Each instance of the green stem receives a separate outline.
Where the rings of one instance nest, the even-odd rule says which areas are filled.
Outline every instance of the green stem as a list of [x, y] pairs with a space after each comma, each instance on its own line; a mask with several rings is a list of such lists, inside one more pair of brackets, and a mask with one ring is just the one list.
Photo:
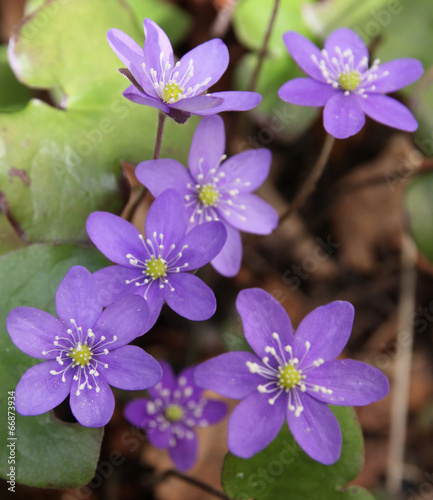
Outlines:
[[252, 76], [248, 89], [248, 91], [254, 91], [257, 81], [260, 72], [264, 61], [264, 59], [267, 53], [267, 49], [272, 30], [274, 25], [280, 1], [281, 0], [275, 0], [273, 11], [271, 17], [265, 36], [260, 52], [259, 52], [257, 64]]
[[335, 139], [332, 135], [328, 134], [325, 141], [323, 148], [319, 157], [310, 174], [304, 183], [299, 192], [286, 212], [280, 219], [279, 224], [280, 224], [286, 219], [299, 210], [314, 189], [324, 170], [330, 156], [335, 140]]
[[[167, 115], [161, 111], [159, 111], [158, 118], [158, 123], [155, 143], [153, 159], [159, 159], [161, 150], [164, 127]], [[141, 203], [143, 201], [147, 191], [144, 186], [140, 186], [138, 195], [135, 201], [127, 212], [123, 216], [126, 220], [131, 221], [136, 210]]]

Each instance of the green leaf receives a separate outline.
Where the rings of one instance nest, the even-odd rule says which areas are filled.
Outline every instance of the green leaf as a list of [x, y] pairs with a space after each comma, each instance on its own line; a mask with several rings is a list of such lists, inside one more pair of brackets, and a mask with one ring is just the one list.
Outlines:
[[31, 97], [31, 93], [28, 88], [27, 88], [18, 81], [10, 68], [7, 58], [7, 46], [1, 45], [0, 48], [0, 87], [1, 91], [0, 96], [0, 112], [11, 112], [19, 109], [25, 106]]
[[[120, 162], [124, 160], [135, 163], [152, 158], [157, 120], [157, 110], [132, 103], [121, 95], [129, 82], [116, 71], [122, 64], [106, 42], [106, 31], [115, 26], [143, 43], [144, 34], [131, 10], [121, 0], [70, 0], [66, 3], [50, 2], [37, 9], [21, 26], [13, 37], [10, 57], [12, 65], [19, 78], [29, 86], [50, 89], [62, 108], [55, 108], [34, 99], [25, 109], [17, 113], [0, 116], [0, 184], [13, 216], [27, 236], [30, 242], [53, 241], [80, 241], [86, 238], [85, 223], [87, 216], [94, 210], [119, 212], [124, 202], [119, 187], [121, 176]], [[182, 162], [186, 161], [191, 138], [198, 119], [194, 116], [184, 126], [167, 119], [161, 156], [174, 158]], [[10, 175], [11, 168], [22, 170], [27, 175], [28, 183]], [[75, 36], [78, 28], [80, 37]]]
[[257, 500], [306, 500], [373, 500], [372, 496], [364, 489], [353, 486], [343, 489], [347, 483], [355, 478], [360, 472], [363, 461], [363, 441], [362, 434], [353, 409], [348, 407], [332, 407], [333, 412], [338, 417], [343, 436], [343, 444], [341, 456], [338, 462], [331, 466], [326, 466], [314, 461], [303, 452], [296, 443], [285, 424], [275, 440], [265, 449], [250, 459], [246, 460], [236, 457], [229, 453], [226, 457], [223, 468], [222, 482], [225, 493], [234, 500], [246, 500], [250, 498]]
[[410, 231], [416, 243], [420, 250], [429, 260], [433, 262], [433, 173], [428, 173], [418, 177], [412, 181], [406, 191], [405, 200], [406, 208], [409, 215], [409, 225]]
[[11, 251], [15, 250], [24, 246], [24, 244], [16, 233], [4, 214], [0, 212], [0, 256]]
[[433, 3], [429, 0], [418, 0], [414, 2], [411, 0], [399, 0], [399, 2], [393, 4], [397, 7], [394, 14], [390, 12], [389, 6], [381, 10], [381, 14], [382, 18], [377, 17], [376, 24], [381, 26], [381, 40], [378, 48], [374, 55], [384, 61], [406, 57], [413, 57], [420, 60], [426, 69], [433, 64], [433, 55], [431, 47], [433, 24]]
[[387, 15], [384, 22], [382, 12], [387, 11], [393, 11], [393, 3], [388, 0], [364, 0], [361, 2], [358, 0], [328, 0], [327, 2], [311, 3], [307, 4], [304, 9], [304, 18], [314, 33], [318, 35], [323, 39], [338, 27], [348, 27], [353, 29], [358, 32], [365, 41], [369, 41], [374, 37], [378, 35], [383, 27], [382, 24], [390, 21]]
[[[237, 5], [234, 12], [233, 21], [233, 25], [236, 35], [242, 44], [248, 48], [257, 51], [261, 48], [271, 17], [274, 5], [274, 1], [253, 0], [244, 0]], [[281, 55], [287, 52], [281, 36], [289, 30], [297, 31], [307, 36], [311, 34], [310, 30], [306, 24], [303, 17], [302, 12], [304, 6], [308, 2], [305, 0], [281, 0], [269, 42], [268, 49], [274, 57]]]
[[[5, 328], [5, 322], [8, 312], [16, 306], [31, 306], [54, 314], [54, 298], [56, 289], [69, 268], [74, 265], [83, 265], [93, 272], [108, 264], [104, 256], [91, 247], [80, 247], [72, 245], [35, 244], [0, 257], [0, 294], [2, 298], [0, 306], [0, 445], [0, 475], [6, 479], [12, 464], [8, 464], [9, 452], [7, 445], [13, 442], [8, 440], [8, 391], [14, 391], [17, 383], [24, 372], [37, 361], [15, 348]], [[102, 436], [102, 429], [93, 429], [64, 423], [55, 419], [50, 413], [34, 417], [22, 417], [16, 413], [16, 450], [16, 481], [21, 484], [42, 487], [63, 488], [80, 486], [90, 481], [96, 468]]]
[[191, 17], [186, 11], [174, 4], [159, 0], [126, 0], [133, 11], [136, 17], [140, 27], [142, 29], [144, 18], [149, 18], [155, 21], [167, 34], [173, 46], [180, 42], [186, 35], [192, 23]]

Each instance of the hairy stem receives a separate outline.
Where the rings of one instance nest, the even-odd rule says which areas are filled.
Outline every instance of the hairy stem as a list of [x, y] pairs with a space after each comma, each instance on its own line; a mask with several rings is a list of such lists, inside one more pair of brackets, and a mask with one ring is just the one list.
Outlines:
[[[158, 123], [155, 143], [153, 159], [159, 159], [162, 143], [165, 122], [167, 117], [166, 114], [159, 110], [158, 119]], [[143, 201], [147, 191], [144, 186], [140, 186], [138, 195], [135, 200], [127, 211], [122, 215], [126, 220], [131, 221], [137, 208]]]
[[332, 135], [328, 134], [325, 140], [324, 146], [319, 157], [310, 174], [302, 186], [299, 192], [286, 212], [280, 219], [280, 224], [286, 219], [299, 210], [314, 189], [324, 170], [330, 156], [335, 140], [335, 139]]
[[158, 124], [155, 144], [154, 153], [153, 159], [159, 159], [161, 148], [164, 129], [164, 127], [167, 115], [163, 112], [159, 110], [158, 119]]
[[269, 23], [262, 46], [259, 53], [258, 58], [257, 64], [253, 73], [248, 89], [248, 91], [254, 91], [265, 57], [267, 53], [267, 49], [272, 30], [274, 25], [280, 1], [281, 0], [275, 0], [274, 6]]
[[206, 492], [215, 496], [218, 498], [225, 500], [231, 500], [225, 494], [215, 489], [209, 485], [200, 481], [200, 480], [194, 478], [183, 474], [175, 470], [169, 470], [164, 472], [160, 478], [159, 478], [158, 482], [163, 481], [168, 478], [174, 476], [181, 480], [199, 488]]

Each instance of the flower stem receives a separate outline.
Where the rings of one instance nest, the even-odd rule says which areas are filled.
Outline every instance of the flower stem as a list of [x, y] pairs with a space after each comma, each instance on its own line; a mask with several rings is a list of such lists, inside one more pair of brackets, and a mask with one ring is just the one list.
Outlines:
[[280, 0], [275, 0], [274, 6], [271, 17], [269, 23], [262, 46], [259, 53], [258, 58], [257, 64], [253, 73], [248, 89], [248, 91], [254, 91], [257, 81], [260, 72], [267, 52], [268, 43], [271, 35], [272, 29], [274, 25], [277, 13], [280, 2]]
[[154, 153], [153, 159], [159, 159], [161, 149], [163, 133], [164, 131], [164, 127], [167, 115], [163, 112], [159, 110], [158, 120], [158, 124], [155, 144]]
[[[158, 119], [158, 123], [155, 143], [153, 159], [159, 159], [162, 143], [165, 122], [166, 120], [166, 114], [159, 110]], [[144, 186], [140, 186], [138, 195], [133, 203], [129, 209], [122, 215], [125, 220], [131, 221], [136, 210], [143, 200], [145, 196], [147, 191]]]
[[162, 474], [158, 481], [163, 481], [169, 477], [174, 476], [205, 491], [210, 494], [224, 500], [231, 500], [225, 494], [215, 489], [209, 485], [198, 480], [194, 478], [183, 474], [175, 470], [168, 470]]
[[392, 391], [391, 412], [390, 435], [388, 454], [386, 487], [392, 497], [396, 497], [400, 492], [403, 478], [404, 461], [410, 385], [410, 379], [412, 360], [412, 350], [414, 327], [412, 319], [415, 313], [415, 302], [417, 274], [416, 270], [417, 248], [409, 235], [403, 234], [402, 238], [400, 291], [398, 315], [397, 344], [396, 359], [394, 369], [394, 386]]
[[323, 172], [331, 153], [335, 140], [335, 139], [332, 135], [328, 134], [325, 140], [324, 146], [318, 159], [311, 172], [287, 211], [281, 217], [279, 223], [281, 224], [286, 219], [299, 210], [314, 189]]

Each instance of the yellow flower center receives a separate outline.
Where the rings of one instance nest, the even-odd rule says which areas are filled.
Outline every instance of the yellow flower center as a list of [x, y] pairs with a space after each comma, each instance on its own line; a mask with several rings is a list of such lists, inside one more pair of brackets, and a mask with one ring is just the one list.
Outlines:
[[356, 89], [361, 82], [362, 78], [359, 72], [355, 70], [353, 70], [346, 73], [342, 73], [339, 75], [338, 82], [341, 88], [348, 91], [352, 91]]
[[155, 280], [161, 277], [166, 276], [167, 264], [163, 258], [154, 256], [146, 261], [146, 269], [145, 271], [148, 276]]
[[176, 422], [180, 421], [183, 417], [184, 415], [184, 411], [182, 407], [178, 405], [174, 404], [166, 407], [164, 411], [165, 417], [172, 422]]
[[163, 93], [163, 100], [166, 102], [174, 102], [178, 101], [183, 93], [183, 89], [178, 86], [180, 85], [176, 82], [168, 82], [164, 88]]
[[70, 353], [66, 354], [74, 360], [73, 366], [81, 365], [82, 368], [89, 364], [92, 358], [92, 351], [88, 347], [86, 342], [82, 345], [78, 344], [76, 348], [74, 348]]
[[215, 186], [211, 184], [208, 184], [201, 187], [199, 192], [198, 197], [200, 201], [205, 207], [212, 206], [216, 206], [217, 203], [220, 197], [220, 193]]
[[305, 375], [302, 375], [302, 371], [296, 369], [292, 364], [288, 364], [283, 367], [279, 367], [279, 377], [278, 384], [281, 388], [285, 388], [287, 390], [299, 385], [305, 377]]

